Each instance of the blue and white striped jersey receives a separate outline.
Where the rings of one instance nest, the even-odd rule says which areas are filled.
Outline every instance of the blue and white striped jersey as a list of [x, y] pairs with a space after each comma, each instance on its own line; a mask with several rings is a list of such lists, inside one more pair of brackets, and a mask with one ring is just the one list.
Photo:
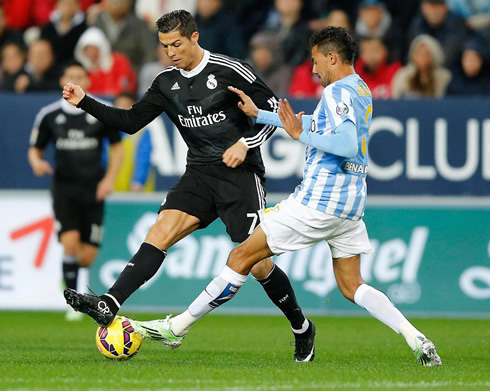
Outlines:
[[324, 90], [320, 101], [313, 114], [310, 131], [327, 136], [334, 133], [336, 128], [344, 121], [351, 121], [355, 124], [357, 132], [358, 152], [354, 158], [347, 158], [322, 151], [308, 145], [305, 154], [306, 163], [302, 183], [295, 188], [294, 197], [304, 205], [335, 216], [355, 220], [359, 220], [363, 218], [367, 192], [366, 179], [368, 163], [367, 149], [368, 141], [368, 133], [372, 116], [372, 99], [370, 91], [365, 82], [355, 73], [327, 86]]

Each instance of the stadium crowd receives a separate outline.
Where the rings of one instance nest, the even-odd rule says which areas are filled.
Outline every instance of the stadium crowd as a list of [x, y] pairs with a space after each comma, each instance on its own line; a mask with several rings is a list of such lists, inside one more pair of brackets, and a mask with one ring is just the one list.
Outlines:
[[201, 46], [211, 51], [246, 60], [278, 95], [299, 98], [319, 97], [323, 88], [311, 72], [312, 64], [308, 50], [308, 40], [312, 32], [329, 25], [342, 26], [352, 30], [359, 42], [359, 54], [354, 67], [371, 89], [374, 99], [403, 99], [460, 95], [484, 95], [490, 93], [490, 2], [477, 0], [249, 0], [243, 1], [223, 0], [0, 0], [0, 90], [18, 92], [59, 90], [59, 78], [64, 63], [74, 58], [86, 67], [90, 76], [90, 93], [114, 97], [122, 93], [143, 94], [157, 73], [171, 63], [158, 44], [155, 22], [160, 15], [182, 7], [193, 13], [198, 24]]

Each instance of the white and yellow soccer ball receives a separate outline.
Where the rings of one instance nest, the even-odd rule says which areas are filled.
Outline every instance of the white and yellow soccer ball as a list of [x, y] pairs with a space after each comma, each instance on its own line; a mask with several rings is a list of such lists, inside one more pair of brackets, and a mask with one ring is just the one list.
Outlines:
[[116, 316], [113, 322], [107, 327], [98, 327], [96, 333], [96, 344], [99, 350], [106, 358], [114, 360], [127, 360], [137, 353], [141, 345], [143, 339], [142, 335], [135, 332], [128, 318], [121, 316]]

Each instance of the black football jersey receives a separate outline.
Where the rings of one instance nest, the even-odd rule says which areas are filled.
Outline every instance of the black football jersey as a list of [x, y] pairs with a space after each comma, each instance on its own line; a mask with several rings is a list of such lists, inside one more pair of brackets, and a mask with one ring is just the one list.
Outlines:
[[51, 141], [54, 146], [55, 152], [54, 187], [61, 187], [65, 190], [75, 194], [95, 192], [97, 183], [102, 179], [105, 171], [102, 165], [103, 140], [106, 136], [111, 144], [121, 141], [120, 132], [106, 125], [89, 114], [72, 106], [61, 98], [60, 100], [42, 108], [36, 117], [31, 134], [30, 145], [37, 148], [44, 150]]
[[278, 111], [278, 102], [273, 93], [258, 77], [249, 65], [239, 60], [204, 51], [204, 57], [198, 66], [189, 72], [173, 67], [166, 68], [157, 76], [143, 97], [129, 110], [116, 109], [105, 105], [87, 96], [80, 102], [78, 106], [110, 125], [132, 134], [143, 128], [164, 111], [177, 127], [188, 147], [187, 165], [213, 165], [222, 164], [222, 156], [225, 151], [243, 137], [250, 148], [243, 166], [261, 175], [265, 174], [259, 146], [276, 130], [274, 126], [254, 124], [237, 106], [239, 99], [235, 94], [228, 90], [228, 86], [239, 88], [249, 95], [259, 108], [270, 111]]

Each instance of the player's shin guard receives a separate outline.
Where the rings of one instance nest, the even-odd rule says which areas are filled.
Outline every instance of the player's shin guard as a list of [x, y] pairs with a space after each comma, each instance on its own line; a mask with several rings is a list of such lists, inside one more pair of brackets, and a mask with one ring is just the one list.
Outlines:
[[232, 299], [247, 279], [247, 275], [242, 275], [236, 272], [227, 266], [226, 265], [220, 275], [213, 279], [199, 296], [191, 304], [188, 309], [189, 312], [196, 320], [202, 317], [214, 309]]
[[293, 330], [301, 330], [306, 320], [297, 302], [295, 294], [288, 277], [277, 265], [274, 265], [272, 270], [267, 277], [262, 280], [257, 280], [262, 286], [270, 299], [284, 314], [290, 322]]
[[160, 249], [151, 244], [144, 242], [136, 253], [128, 263], [117, 279], [113, 286], [109, 289], [108, 293], [114, 297], [120, 305], [135, 291], [143, 284], [154, 276], [162, 264], [166, 256], [166, 251]]

